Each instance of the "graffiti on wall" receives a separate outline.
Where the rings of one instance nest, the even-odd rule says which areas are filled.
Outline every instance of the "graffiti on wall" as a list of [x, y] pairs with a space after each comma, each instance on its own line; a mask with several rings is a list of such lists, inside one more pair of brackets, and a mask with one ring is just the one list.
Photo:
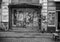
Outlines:
[[[12, 22], [13, 26], [15, 26], [13, 25], [20, 27], [25, 27], [23, 26], [29, 27], [33, 27], [31, 26], [36, 27], [34, 26], [38, 27], [39, 26], [39, 22], [40, 14], [38, 13], [39, 12], [33, 9], [27, 9], [29, 8], [25, 9], [21, 8], [23, 9], [16, 9], [16, 14], [12, 14], [13, 18], [12, 16], [13, 19], [12, 20], [13, 24]], [[14, 11], [14, 10], [13, 9], [13, 11]]]
[[55, 25], [55, 12], [53, 11], [49, 11], [48, 16], [48, 25]]

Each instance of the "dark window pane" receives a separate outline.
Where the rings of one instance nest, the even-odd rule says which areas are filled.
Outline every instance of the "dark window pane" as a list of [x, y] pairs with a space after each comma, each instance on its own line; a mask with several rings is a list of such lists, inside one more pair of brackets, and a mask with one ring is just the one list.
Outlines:
[[2, 0], [0, 0], [0, 9], [1, 7]]
[[60, 10], [58, 13], [58, 29], [60, 29]]

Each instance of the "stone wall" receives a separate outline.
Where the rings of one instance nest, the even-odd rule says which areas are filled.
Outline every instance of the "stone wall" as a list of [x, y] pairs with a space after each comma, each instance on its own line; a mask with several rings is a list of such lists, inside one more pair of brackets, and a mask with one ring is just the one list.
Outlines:
[[42, 19], [41, 24], [42, 26], [41, 27], [42, 31], [44, 28], [46, 32], [47, 28], [47, 3], [48, 1], [47, 0], [43, 0], [42, 2], [42, 6], [41, 15], [42, 18], [41, 21]]
[[[56, 19], [57, 15], [56, 17], [56, 6], [54, 0], [43, 0], [42, 3], [42, 9], [41, 13], [42, 17], [45, 17], [43, 18], [41, 23], [42, 27], [41, 29], [44, 30], [42, 29], [48, 30], [49, 28], [55, 28], [54, 31], [56, 30], [56, 25], [57, 27], [56, 23], [57, 25]], [[51, 29], [51, 30], [52, 30], [53, 29]]]
[[1, 24], [0, 29], [7, 30], [8, 30], [8, 21], [9, 19], [8, 20], [9, 16], [8, 18], [9, 14], [9, 11], [8, 6], [9, 2], [5, 0], [2, 0], [1, 7]]

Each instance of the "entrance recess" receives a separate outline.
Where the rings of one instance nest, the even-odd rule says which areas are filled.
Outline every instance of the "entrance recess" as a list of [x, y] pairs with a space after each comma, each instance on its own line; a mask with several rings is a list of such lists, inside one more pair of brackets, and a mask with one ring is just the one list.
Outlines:
[[11, 29], [16, 28], [16, 29], [20, 28], [20, 30], [23, 29], [26, 31], [31, 31], [29, 30], [35, 31], [39, 31], [37, 30], [41, 29], [41, 6], [31, 5], [25, 4], [19, 5], [21, 4], [17, 5], [9, 5], [9, 14], [10, 12], [9, 17], [9, 28]]
[[56, 2], [56, 6], [57, 18], [57, 30], [60, 30], [60, 2]]
[[60, 30], [60, 11], [57, 11], [58, 15], [58, 25], [57, 29]]

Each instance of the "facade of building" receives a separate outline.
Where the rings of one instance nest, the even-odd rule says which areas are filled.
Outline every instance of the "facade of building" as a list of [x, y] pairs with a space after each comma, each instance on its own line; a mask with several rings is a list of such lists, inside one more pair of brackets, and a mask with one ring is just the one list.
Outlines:
[[[50, 25], [50, 23], [48, 23], [49, 25], [48, 25], [48, 32], [49, 30], [51, 31], [52, 30], [53, 31], [53, 30], [56, 30], [56, 31], [60, 30], [60, 26], [59, 25], [60, 25], [60, 19], [59, 19], [60, 15], [59, 15], [59, 10], [60, 10], [59, 6], [60, 7], [59, 3], [60, 4], [60, 0], [50, 0], [48, 1], [48, 16], [49, 18], [48, 19], [49, 21], [48, 22], [51, 20], [52, 20]], [[52, 18], [49, 20], [49, 18]], [[49, 17], [51, 15], [51, 17]], [[56, 18], [54, 19], [54, 17]], [[50, 27], [51, 29], [49, 29]], [[52, 25], [52, 24], [54, 24]], [[54, 26], [53, 25], [54, 25]], [[52, 27], [52, 28], [51, 28]], [[54, 29], [55, 28], [55, 29]]]
[[[1, 27], [0, 25], [1, 29], [2, 29], [6, 31], [10, 31], [8, 30], [15, 31], [40, 31], [44, 30], [48, 32], [56, 32], [54, 31], [58, 30], [58, 22], [59, 18], [58, 20], [59, 14], [60, 11], [58, 9], [59, 5], [58, 6], [56, 5], [60, 3], [56, 3], [58, 2], [55, 0], [2, 0], [1, 4], [1, 5], [0, 11], [1, 10], [0, 14], [1, 12], [0, 16], [1, 18], [0, 19], [0, 23]], [[57, 14], [58, 14], [58, 15], [57, 16]]]

